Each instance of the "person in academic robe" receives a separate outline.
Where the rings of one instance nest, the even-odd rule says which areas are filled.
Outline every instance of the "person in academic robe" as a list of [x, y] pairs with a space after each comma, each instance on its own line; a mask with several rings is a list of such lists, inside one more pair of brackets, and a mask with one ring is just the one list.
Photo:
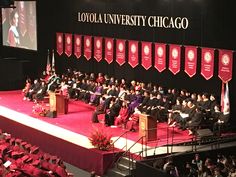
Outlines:
[[149, 91], [145, 91], [143, 95], [142, 103], [139, 104], [138, 108], [142, 113], [143, 111], [143, 106], [144, 108], [147, 104], [150, 98], [150, 94]]
[[44, 80], [43, 82], [42, 80], [41, 85], [39, 89], [35, 95], [34, 94], [34, 98], [36, 102], [40, 100], [44, 100], [43, 99], [47, 93], [47, 86]]
[[105, 115], [105, 125], [108, 126], [114, 125], [115, 117], [117, 117], [119, 115], [120, 107], [121, 109], [120, 101], [117, 99], [113, 97], [112, 96], [112, 100], [111, 98], [109, 109]]
[[126, 101], [123, 101], [122, 104], [121, 108], [119, 112], [119, 114], [116, 118], [115, 116], [115, 123], [114, 123], [116, 126], [125, 125], [127, 121], [127, 119], [129, 115], [129, 111], [128, 106]]
[[[22, 93], [25, 94], [30, 90], [31, 86], [32, 82], [31, 84], [31, 80], [32, 79], [28, 78], [26, 80], [25, 86], [22, 90]], [[25, 96], [24, 99], [26, 99]]]
[[133, 131], [133, 132], [138, 130], [139, 121], [139, 117], [141, 113], [138, 109], [139, 108], [135, 108], [134, 112], [128, 119], [128, 121], [126, 125], [126, 129], [130, 130], [128, 131]]
[[229, 125], [228, 122], [229, 124], [230, 114], [230, 109], [228, 105], [226, 105], [223, 110], [224, 111], [220, 113], [222, 114], [220, 114], [218, 119], [217, 122], [214, 123], [213, 128], [213, 132], [216, 133], [221, 134], [221, 131]]
[[98, 83], [95, 83], [95, 89], [94, 93], [91, 93], [90, 95], [90, 99], [89, 104], [93, 104], [97, 105], [99, 103], [99, 99], [101, 96], [103, 87], [102, 86], [100, 82], [96, 82]]
[[92, 118], [91, 119], [93, 123], [99, 123], [98, 116], [98, 115], [103, 114], [106, 112], [105, 98], [103, 97], [100, 98], [100, 103], [99, 104], [96, 108], [92, 115]]
[[26, 99], [29, 101], [33, 101], [33, 97], [35, 93], [36, 94], [40, 88], [41, 85], [39, 81], [37, 80], [39, 79], [35, 79], [33, 84], [32, 84], [30, 89], [25, 95]]
[[191, 116], [191, 120], [186, 123], [186, 127], [189, 131], [189, 135], [193, 134], [194, 130], [195, 132], [196, 127], [200, 126], [201, 123], [203, 118], [203, 114], [201, 109], [203, 108], [199, 107], [196, 107], [195, 111], [192, 117]]

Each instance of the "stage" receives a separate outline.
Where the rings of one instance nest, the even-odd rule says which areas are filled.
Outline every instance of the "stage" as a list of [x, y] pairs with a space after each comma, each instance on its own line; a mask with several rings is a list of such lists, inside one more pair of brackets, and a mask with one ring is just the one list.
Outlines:
[[[114, 151], [101, 151], [94, 148], [89, 142], [88, 138], [93, 130], [98, 128], [109, 133], [114, 141], [122, 134], [126, 132], [127, 130], [120, 128], [115, 128], [107, 127], [102, 123], [91, 123], [91, 117], [93, 110], [94, 112], [95, 107], [80, 101], [69, 100], [68, 114], [63, 115], [59, 115], [55, 118], [41, 117], [37, 116], [32, 113], [32, 108], [36, 103], [25, 101], [23, 100], [23, 96], [20, 90], [14, 91], [0, 91], [0, 127], [2, 130], [12, 134], [15, 138], [21, 138], [40, 147], [44, 151], [59, 156], [65, 161], [87, 171], [95, 170], [98, 174], [102, 175], [105, 171], [113, 159]], [[174, 129], [169, 129], [166, 123], [158, 123], [157, 128], [157, 133], [158, 141], [148, 142], [144, 148], [149, 149], [147, 156], [152, 155], [156, 151], [155, 148], [169, 144], [174, 144], [184, 142], [191, 141], [192, 137], [188, 135], [188, 131], [183, 131], [176, 128]], [[114, 145], [116, 149], [115, 154], [120, 152], [120, 148], [127, 144], [127, 148], [133, 145], [139, 138], [138, 132], [128, 132], [125, 136], [120, 138]], [[131, 150], [132, 153], [136, 153], [142, 150], [143, 146], [138, 142]], [[98, 118], [103, 120], [103, 114]]]

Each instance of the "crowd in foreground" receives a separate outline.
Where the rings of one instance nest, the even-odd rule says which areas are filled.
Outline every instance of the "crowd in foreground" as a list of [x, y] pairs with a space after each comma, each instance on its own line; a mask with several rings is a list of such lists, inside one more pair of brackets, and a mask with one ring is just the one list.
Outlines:
[[44, 152], [38, 147], [24, 141], [20, 139], [12, 137], [10, 134], [4, 133], [0, 129], [0, 176], [9, 177], [21, 177], [25, 176], [40, 177], [71, 177], [74, 175], [68, 172], [64, 164], [63, 160], [58, 157]]
[[193, 158], [188, 160], [184, 165], [184, 167], [180, 167], [181, 163], [177, 163], [172, 157], [167, 158], [164, 164], [158, 163], [154, 163], [155, 167], [163, 170], [171, 176], [176, 177], [228, 177], [236, 177], [236, 157], [233, 155], [227, 156], [220, 154], [218, 154], [215, 158], [214, 156], [203, 159], [199, 154], [195, 154]]
[[98, 116], [100, 114], [105, 114], [105, 122], [106, 126], [121, 126], [131, 131], [138, 131], [139, 115], [142, 113], [149, 115], [158, 122], [167, 122], [172, 127], [176, 126], [184, 130], [188, 129], [191, 135], [200, 125], [210, 122], [210, 127], [216, 132], [219, 128], [217, 127], [227, 125], [230, 117], [229, 106], [225, 106], [222, 112], [217, 97], [212, 93], [202, 93], [190, 92], [184, 89], [166, 88], [155, 83], [146, 83], [134, 80], [130, 82], [125, 79], [117, 79], [102, 73], [84, 73], [80, 71], [68, 69], [65, 73], [61, 74], [60, 76], [53, 72], [44, 72], [41, 78], [35, 79], [32, 84], [30, 79], [26, 79], [26, 84], [23, 90], [24, 96], [24, 100], [34, 101], [37, 102], [44, 99], [45, 95], [47, 95], [49, 91], [55, 91], [72, 100], [81, 100], [96, 107], [91, 119], [95, 123], [99, 123]]

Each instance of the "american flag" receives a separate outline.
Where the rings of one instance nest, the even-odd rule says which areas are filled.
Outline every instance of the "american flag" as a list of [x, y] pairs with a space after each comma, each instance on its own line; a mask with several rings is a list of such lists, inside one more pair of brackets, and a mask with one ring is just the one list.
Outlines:
[[50, 58], [49, 54], [49, 50], [48, 49], [47, 62], [46, 68], [46, 72], [48, 75], [51, 70]]
[[230, 107], [229, 94], [229, 89], [228, 82], [225, 82], [227, 83], [222, 82], [221, 98], [221, 111], [225, 110], [223, 109], [228, 107]]
[[52, 71], [56, 72], [55, 71], [55, 63], [54, 50], [52, 50]]

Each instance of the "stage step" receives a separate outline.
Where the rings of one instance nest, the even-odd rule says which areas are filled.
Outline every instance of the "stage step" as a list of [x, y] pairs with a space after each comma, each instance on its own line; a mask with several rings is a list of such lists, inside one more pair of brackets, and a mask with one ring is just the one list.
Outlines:
[[[125, 157], [122, 157], [118, 160], [120, 161], [117, 161], [115, 166], [113, 166], [115, 167], [109, 170], [108, 171], [106, 175], [108, 177], [131, 177], [132, 175], [132, 171], [134, 170], [136, 161], [130, 161], [129, 158]], [[132, 165], [133, 162], [133, 166]]]

